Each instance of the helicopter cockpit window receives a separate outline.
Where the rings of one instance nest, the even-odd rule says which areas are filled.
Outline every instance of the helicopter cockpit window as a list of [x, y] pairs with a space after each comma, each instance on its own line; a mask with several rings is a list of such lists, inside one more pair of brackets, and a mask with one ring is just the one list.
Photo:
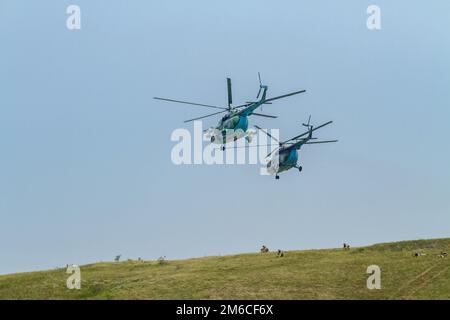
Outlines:
[[222, 117], [219, 121], [219, 125], [223, 124], [223, 122], [229, 117], [226, 115]]

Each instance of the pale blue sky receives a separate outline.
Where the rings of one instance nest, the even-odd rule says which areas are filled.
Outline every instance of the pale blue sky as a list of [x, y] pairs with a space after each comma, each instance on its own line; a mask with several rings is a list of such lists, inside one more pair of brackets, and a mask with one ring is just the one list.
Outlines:
[[[112, 259], [117, 253], [126, 258], [178, 258], [255, 251], [264, 243], [270, 248], [293, 249], [335, 247], [346, 241], [355, 246], [387, 241], [450, 236], [450, 125], [450, 35], [450, 2], [446, 1], [241, 1], [48, 1], [0, 0], [0, 274]], [[259, 175], [259, 166], [174, 166], [170, 160], [170, 132], [183, 126], [182, 121], [211, 110], [159, 102], [151, 97], [164, 96], [213, 104], [226, 104], [225, 77], [233, 77], [235, 103], [253, 99], [257, 92], [257, 71], [261, 72], [272, 96], [307, 88], [307, 94], [280, 101], [264, 108], [267, 113], [279, 115], [278, 120], [251, 118], [252, 124], [281, 129], [281, 137], [289, 137], [302, 131], [300, 124], [311, 113], [315, 124], [333, 119], [336, 123], [318, 132], [319, 137], [340, 139], [335, 145], [306, 146], [299, 158], [304, 172], [291, 171], [281, 175], [281, 180]], [[70, 32], [66, 27], [66, 8], [70, 4], [78, 4], [82, 11], [82, 30]], [[366, 27], [366, 7], [372, 3], [381, 6], [382, 31], [369, 31]], [[211, 118], [204, 125], [213, 125], [218, 118]]]

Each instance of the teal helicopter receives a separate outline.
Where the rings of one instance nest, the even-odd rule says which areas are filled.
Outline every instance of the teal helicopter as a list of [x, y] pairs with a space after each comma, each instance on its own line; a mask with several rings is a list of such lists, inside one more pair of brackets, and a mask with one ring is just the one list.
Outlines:
[[302, 125], [308, 128], [308, 131], [285, 141], [281, 142], [263, 129], [257, 126], [254, 127], [266, 134], [271, 139], [278, 143], [278, 147], [271, 152], [266, 157], [267, 161], [267, 171], [269, 174], [274, 175], [277, 180], [279, 179], [279, 173], [286, 171], [292, 168], [297, 168], [301, 172], [303, 167], [298, 165], [298, 153], [303, 145], [330, 143], [338, 142], [338, 140], [310, 141], [318, 138], [312, 137], [312, 133], [317, 130], [332, 123], [334, 121], [329, 121], [316, 127], [310, 124], [311, 116], [310, 116], [307, 123], [303, 123]]
[[245, 137], [249, 144], [252, 140], [252, 136], [257, 133], [249, 129], [248, 117], [252, 115], [269, 118], [277, 118], [276, 116], [259, 113], [254, 111], [265, 104], [272, 104], [272, 101], [284, 98], [306, 92], [306, 90], [301, 90], [270, 98], [266, 98], [268, 86], [262, 84], [260, 73], [258, 73], [259, 83], [259, 90], [256, 97], [257, 101], [253, 101], [237, 106], [232, 106], [232, 88], [231, 79], [227, 78], [228, 107], [226, 107], [171, 99], [156, 97], [154, 99], [165, 101], [185, 104], [210, 108], [219, 109], [219, 111], [209, 114], [184, 121], [185, 123], [225, 113], [221, 118], [216, 126], [205, 130], [205, 136], [213, 143], [222, 145], [222, 150], [225, 150], [225, 144], [239, 139]]

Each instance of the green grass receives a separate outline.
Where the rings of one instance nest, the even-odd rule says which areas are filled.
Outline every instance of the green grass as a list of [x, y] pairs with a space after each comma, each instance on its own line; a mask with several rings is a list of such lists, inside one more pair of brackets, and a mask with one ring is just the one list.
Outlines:
[[[157, 261], [140, 262], [136, 261], [99, 263], [81, 266], [81, 290], [67, 290], [66, 285], [67, 274], [64, 269], [16, 274], [0, 276], [0, 299], [450, 299], [450, 258], [439, 258], [440, 251], [450, 251], [450, 239], [433, 239], [380, 244], [367, 247], [353, 248], [348, 251], [337, 249], [294, 251], [286, 252], [284, 257], [278, 259], [275, 253], [260, 254], [256, 253], [171, 261], [161, 264]], [[367, 277], [366, 268], [374, 263], [381, 268], [381, 290], [368, 290], [366, 286]], [[416, 257], [412, 256], [417, 251], [424, 252], [425, 256]]]

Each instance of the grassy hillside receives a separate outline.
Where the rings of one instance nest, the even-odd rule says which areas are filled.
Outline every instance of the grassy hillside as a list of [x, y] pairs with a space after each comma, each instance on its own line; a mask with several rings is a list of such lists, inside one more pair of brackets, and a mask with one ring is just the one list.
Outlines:
[[[450, 251], [450, 239], [434, 239], [381, 244], [353, 249], [346, 251], [340, 249], [297, 251], [286, 252], [284, 257], [278, 259], [273, 252], [264, 254], [256, 253], [230, 256], [210, 257], [166, 262], [162, 264], [157, 261], [105, 263], [99, 263], [81, 266], [82, 284], [81, 290], [67, 290], [66, 285], [67, 276], [65, 269], [0, 276], [0, 299], [7, 299], [261, 299], [450, 299], [450, 258], [438, 258], [441, 251]], [[366, 268], [373, 263], [381, 267], [381, 290], [368, 290], [366, 286], [367, 275]], [[419, 251], [427, 254], [419, 257], [414, 257], [414, 253]]]

